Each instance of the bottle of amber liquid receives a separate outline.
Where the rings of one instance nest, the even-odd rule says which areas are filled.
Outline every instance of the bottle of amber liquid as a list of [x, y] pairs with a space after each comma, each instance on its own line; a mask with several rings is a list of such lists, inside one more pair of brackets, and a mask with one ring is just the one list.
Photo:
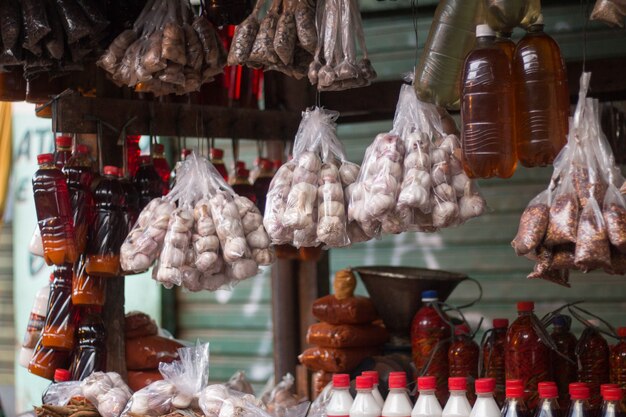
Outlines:
[[517, 44], [513, 66], [516, 81], [515, 89], [517, 112], [516, 120], [517, 140], [517, 153], [520, 161], [525, 167], [545, 166], [551, 163], [567, 141], [569, 109], [569, 96], [566, 69], [557, 43], [543, 31], [543, 19], [540, 15], [538, 20], [528, 28], [528, 32]]
[[65, 263], [74, 263], [78, 257], [78, 253], [76, 245], [71, 202], [66, 180], [63, 174], [53, 163], [53, 154], [40, 154], [38, 158], [39, 168], [32, 179], [35, 205], [44, 252], [44, 259], [48, 265], [61, 265]]
[[36, 347], [32, 358], [28, 366], [28, 371], [33, 374], [49, 380], [53, 380], [56, 369], [63, 369], [67, 367], [70, 352], [46, 348], [42, 344], [42, 340], [40, 340]]
[[491, 333], [485, 341], [482, 348], [483, 356], [483, 375], [487, 378], [493, 378], [496, 382], [496, 387], [494, 393], [496, 401], [502, 407], [505, 397], [505, 383], [506, 381], [505, 366], [506, 336], [509, 324], [508, 319], [498, 318], [493, 320], [493, 328]]
[[465, 61], [461, 87], [461, 114], [462, 126], [461, 137], [463, 162], [465, 171], [470, 178], [511, 177], [515, 171], [517, 160], [515, 144], [515, 108], [513, 78], [510, 61], [504, 51], [495, 44], [495, 33], [486, 25], [476, 26], [477, 43], [475, 49], [468, 54]]
[[616, 384], [623, 389], [626, 389], [626, 327], [619, 327], [617, 330], [619, 341], [613, 348], [611, 351], [610, 362], [610, 377], [611, 383]]
[[46, 348], [69, 351], [73, 349], [75, 344], [75, 328], [76, 312], [73, 306], [71, 298], [72, 288], [72, 278], [73, 274], [71, 263], [59, 266], [55, 266], [54, 277], [51, 286], [48, 309], [42, 335], [42, 345]]
[[85, 145], [81, 144], [76, 147], [76, 151], [65, 164], [63, 171], [67, 181], [72, 207], [77, 249], [79, 253], [83, 253], [86, 246], [88, 229], [93, 219], [94, 211], [94, 203], [91, 188], [91, 184], [93, 180], [94, 174], [92, 170], [92, 161], [89, 155], [89, 148]]
[[120, 274], [119, 254], [121, 245], [128, 231], [125, 224], [122, 207], [124, 200], [124, 191], [118, 179], [118, 168], [113, 166], [104, 166], [104, 176], [100, 181], [94, 192], [95, 208], [95, 219], [91, 227], [87, 248], [86, 271], [90, 275], [113, 277]]
[[504, 51], [511, 64], [514, 58], [516, 45], [514, 41], [511, 38], [513, 33], [509, 32], [496, 32], [496, 38], [495, 43], [497, 47]]
[[141, 210], [151, 201], [162, 196], [163, 187], [161, 178], [156, 171], [152, 162], [152, 158], [148, 155], [142, 155], [139, 159], [139, 167], [133, 179], [133, 183], [139, 194], [139, 209]]
[[[553, 321], [553, 331], [551, 335], [560, 355], [551, 350], [551, 358], [554, 380], [557, 386], [559, 394], [559, 403], [563, 409], [567, 409], [570, 401], [569, 394], [569, 384], [573, 382], [577, 381], [576, 348], [577, 342], [576, 336], [570, 332], [570, 318], [563, 315], [557, 315]], [[571, 362], [566, 360], [564, 357], [570, 358]]]
[[106, 333], [104, 324], [100, 315], [93, 311], [87, 310], [86, 313], [79, 323], [77, 331], [78, 346], [74, 352], [70, 369], [73, 381], [81, 381], [94, 372], [106, 371], [106, 358], [107, 354], [106, 345]]
[[589, 401], [590, 411], [592, 415], [598, 414], [602, 404], [601, 385], [609, 382], [609, 360], [610, 352], [608, 344], [606, 340], [596, 328], [589, 326], [583, 331], [576, 347], [576, 352], [578, 360], [578, 381], [586, 383], [589, 389], [590, 395]]
[[72, 304], [75, 306], [104, 306], [106, 295], [106, 278], [98, 276], [93, 276], [86, 273], [85, 266], [85, 257], [84, 254], [74, 266], [72, 282]]
[[479, 346], [470, 336], [470, 329], [465, 323], [455, 327], [455, 338], [448, 351], [448, 364], [450, 377], [466, 377], [468, 381], [467, 392], [467, 397], [471, 405], [474, 404], [476, 397], [473, 383], [478, 377], [478, 366], [480, 350]]

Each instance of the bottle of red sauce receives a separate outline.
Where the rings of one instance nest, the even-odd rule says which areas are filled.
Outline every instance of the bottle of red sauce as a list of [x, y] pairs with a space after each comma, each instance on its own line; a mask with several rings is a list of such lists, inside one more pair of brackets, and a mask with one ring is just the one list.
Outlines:
[[171, 173], [171, 168], [165, 157], [164, 152], [164, 144], [155, 144], [154, 147], [153, 161], [154, 167], [157, 172], [162, 180], [163, 184], [163, 190], [162, 194], [165, 195], [169, 192], [169, 184]]
[[[553, 351], [551, 352], [552, 370], [559, 394], [559, 405], [566, 410], [570, 403], [569, 390], [569, 384], [577, 381], [578, 377], [577, 372], [577, 366], [576, 349], [577, 341], [576, 337], [570, 330], [570, 321], [569, 317], [562, 315], [557, 315], [553, 321], [553, 331], [551, 335], [560, 355]], [[570, 358], [571, 362], [567, 361], [564, 357]]]
[[491, 333], [485, 341], [482, 348], [483, 356], [483, 375], [488, 378], [492, 378], [496, 381], [495, 396], [497, 404], [502, 406], [505, 399], [505, 384], [506, 380], [505, 365], [506, 337], [509, 323], [508, 319], [500, 318], [493, 319], [493, 328]]
[[75, 326], [76, 312], [71, 300], [73, 271], [71, 263], [63, 265], [56, 266], [54, 272], [54, 278], [51, 285], [49, 301], [47, 313], [42, 334], [42, 345], [46, 348], [60, 350], [70, 351], [74, 348], [75, 342]]
[[232, 186], [233, 190], [239, 195], [247, 198], [256, 204], [256, 196], [255, 191], [252, 185], [249, 181], [249, 177], [250, 171], [245, 168], [238, 168], [236, 175], [235, 180]]
[[62, 170], [66, 163], [70, 158], [72, 154], [72, 144], [73, 140], [71, 136], [58, 136], [55, 140], [55, 145], [54, 162], [57, 167]]
[[617, 330], [619, 341], [612, 349], [610, 359], [610, 377], [611, 383], [619, 385], [622, 389], [626, 389], [626, 327], [619, 327]]
[[[413, 318], [411, 330], [412, 357], [418, 373], [424, 376], [435, 376], [437, 380], [437, 389], [436, 394], [439, 401], [444, 404], [447, 399], [448, 363], [448, 351], [450, 346], [451, 330], [450, 326], [438, 312], [435, 307], [439, 300], [437, 291], [430, 290], [422, 292], [422, 301], [423, 305]], [[435, 353], [435, 346], [438, 347]]]
[[610, 367], [609, 362], [610, 351], [607, 341], [597, 329], [593, 327], [586, 327], [581, 336], [576, 347], [576, 352], [578, 360], [578, 381], [586, 383], [590, 393], [589, 403], [591, 415], [599, 413], [602, 403], [602, 399], [600, 387], [602, 384], [609, 383], [609, 371]]
[[73, 269], [72, 290], [72, 304], [75, 306], [104, 306], [106, 295], [106, 282], [107, 278], [88, 274], [85, 269], [85, 256], [83, 255], [75, 265]]
[[104, 324], [100, 315], [92, 309], [86, 311], [86, 314], [82, 317], [77, 329], [77, 348], [74, 352], [70, 372], [74, 381], [81, 381], [93, 373], [93, 372], [106, 371], [106, 358], [107, 354], [106, 345], [106, 333]]
[[450, 377], [466, 377], [468, 381], [467, 392], [467, 398], [472, 405], [476, 399], [473, 383], [478, 377], [478, 366], [480, 350], [479, 346], [471, 337], [471, 332], [469, 327], [465, 323], [455, 327], [455, 337], [448, 351], [448, 364]]
[[223, 160], [224, 154], [224, 150], [217, 148], [210, 148], [210, 158], [212, 163], [217, 170], [222, 176], [227, 183], [229, 180], [229, 175]]
[[83, 253], [85, 249], [87, 240], [87, 231], [93, 219], [94, 211], [94, 202], [91, 187], [94, 175], [92, 168], [92, 161], [89, 155], [89, 149], [87, 145], [80, 144], [76, 147], [76, 151], [67, 161], [63, 169], [66, 178], [70, 196], [73, 213], [73, 218], [76, 240], [77, 249], [79, 253]]
[[265, 159], [261, 159], [259, 166], [259, 174], [253, 184], [254, 191], [256, 198], [256, 203], [261, 213], [264, 213], [265, 209], [266, 202], [268, 190], [275, 171], [273, 164], [270, 160]]
[[128, 135], [126, 139], [127, 153], [127, 168], [130, 175], [132, 177], [135, 175], [139, 167], [139, 159], [141, 151], [139, 146], [139, 142], [142, 136], [136, 135]]
[[161, 197], [163, 187], [161, 178], [156, 171], [152, 162], [152, 158], [148, 155], [144, 155], [139, 158], [139, 163], [140, 165], [133, 179], [133, 183], [139, 194], [139, 208], [140, 212], [152, 199]]

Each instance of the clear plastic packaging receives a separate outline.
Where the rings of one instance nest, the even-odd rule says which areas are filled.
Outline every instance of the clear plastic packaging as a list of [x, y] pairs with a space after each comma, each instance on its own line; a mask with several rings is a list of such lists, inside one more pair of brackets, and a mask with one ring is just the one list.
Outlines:
[[131, 391], [119, 374], [112, 372], [95, 372], [82, 381], [81, 386], [84, 397], [94, 405], [102, 417], [119, 417], [122, 413], [132, 395]]

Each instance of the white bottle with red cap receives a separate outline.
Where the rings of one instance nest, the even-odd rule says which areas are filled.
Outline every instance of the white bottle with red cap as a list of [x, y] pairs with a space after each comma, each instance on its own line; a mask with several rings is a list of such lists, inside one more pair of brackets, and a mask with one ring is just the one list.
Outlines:
[[389, 391], [382, 410], [382, 417], [409, 417], [411, 414], [413, 406], [408, 395], [406, 388], [407, 383], [406, 378], [406, 374], [403, 372], [393, 372], [389, 374], [388, 383]]
[[348, 374], [334, 374], [332, 382], [333, 384], [333, 390], [328, 404], [326, 410], [326, 415], [329, 417], [348, 417], [353, 403], [353, 399], [349, 391], [350, 383], [350, 378]]
[[372, 394], [377, 402], [378, 402], [381, 408], [381, 410], [384, 404], [384, 400], [379, 390], [379, 375], [378, 371], [364, 371], [363, 373], [362, 371], [362, 376], [368, 376], [372, 378], [373, 384]]
[[446, 404], [442, 412], [442, 417], [469, 417], [471, 413], [472, 408], [467, 398], [466, 392], [467, 390], [467, 377], [450, 377], [448, 380], [448, 386], [450, 395]]
[[469, 417], [500, 417], [501, 413], [493, 395], [495, 387], [495, 379], [491, 378], [483, 378], [476, 380], [475, 387], [477, 398]]
[[381, 407], [374, 397], [372, 392], [373, 386], [373, 379], [369, 376], [358, 376], [356, 379], [356, 384], [357, 394], [351, 407], [349, 415], [351, 417], [380, 417], [382, 409]]
[[423, 376], [417, 378], [417, 382], [419, 395], [410, 417], [442, 417], [442, 409], [440, 404], [435, 395], [436, 385], [436, 376]]

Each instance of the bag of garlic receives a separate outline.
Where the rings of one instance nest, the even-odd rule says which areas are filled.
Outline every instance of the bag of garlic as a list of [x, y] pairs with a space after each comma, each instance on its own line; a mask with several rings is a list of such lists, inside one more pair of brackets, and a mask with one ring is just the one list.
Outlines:
[[81, 382], [82, 393], [85, 398], [95, 406], [102, 417], [119, 417], [125, 409], [132, 392], [120, 375], [114, 372], [95, 372]]
[[161, 416], [179, 410], [194, 410], [199, 411], [197, 404], [193, 399], [208, 385], [209, 369], [209, 343], [204, 344], [197, 344], [193, 347], [182, 348], [178, 350], [180, 359], [171, 363], [161, 363], [158, 370], [163, 376], [163, 380], [157, 381], [134, 393], [123, 410], [122, 417], [137, 415], [150, 416]]

